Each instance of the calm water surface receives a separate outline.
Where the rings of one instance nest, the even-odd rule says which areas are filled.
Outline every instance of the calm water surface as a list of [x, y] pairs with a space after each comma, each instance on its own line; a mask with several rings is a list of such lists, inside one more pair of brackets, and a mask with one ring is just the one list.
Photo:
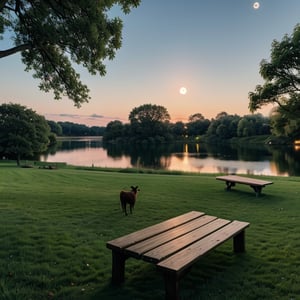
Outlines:
[[271, 147], [264, 147], [256, 148], [250, 145], [245, 145], [241, 147], [194, 144], [176, 144], [159, 146], [155, 145], [151, 146], [135, 146], [127, 147], [115, 145], [111, 146], [103, 146], [101, 138], [87, 137], [88, 138], [64, 139], [60, 140], [58, 147], [51, 152], [40, 157], [40, 161], [55, 162], [65, 162], [70, 165], [104, 167], [129, 168], [148, 168], [157, 169], [176, 170], [188, 172], [209, 173], [232, 173], [262, 175], [300, 176], [300, 149], [292, 147], [279, 148]]

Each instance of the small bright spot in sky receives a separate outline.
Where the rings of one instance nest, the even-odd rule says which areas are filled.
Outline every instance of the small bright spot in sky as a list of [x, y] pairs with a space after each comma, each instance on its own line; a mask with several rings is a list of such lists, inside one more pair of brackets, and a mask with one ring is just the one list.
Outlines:
[[185, 87], [181, 87], [179, 91], [181, 93], [179, 94], [185, 95], [187, 93], [187, 89]]
[[260, 3], [259, 2], [255, 2], [253, 5], [253, 7], [255, 10], [259, 9], [260, 5]]

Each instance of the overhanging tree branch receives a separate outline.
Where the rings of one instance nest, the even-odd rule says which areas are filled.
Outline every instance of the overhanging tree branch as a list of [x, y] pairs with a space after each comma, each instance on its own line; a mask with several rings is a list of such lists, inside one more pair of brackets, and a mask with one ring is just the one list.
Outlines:
[[99, 72], [101, 76], [106, 75], [104, 61], [108, 59], [113, 59], [117, 50], [121, 47], [122, 37], [122, 20], [118, 17], [110, 19], [109, 10], [115, 5], [120, 6], [124, 13], [128, 13], [140, 4], [141, 0], [120, 0], [98, 1], [93, 0], [77, 1], [67, 0], [63, 1], [51, 0], [38, 1], [30, 0], [0, 0], [0, 32], [1, 38], [6, 38], [5, 33], [9, 31], [14, 32], [14, 45], [9, 49], [0, 49], [0, 59], [18, 52], [22, 53], [22, 61], [26, 66], [25, 71], [32, 69], [36, 71], [33, 77], [42, 80], [39, 88], [47, 92], [52, 89], [56, 99], [61, 99], [61, 95], [66, 95], [79, 107], [81, 103], [89, 101], [88, 87], [80, 82], [80, 77], [73, 67], [73, 63], [81, 65], [87, 69], [90, 74], [94, 75]]
[[2, 58], [16, 53], [19, 52], [26, 50], [28, 50], [32, 48], [32, 46], [28, 43], [29, 44], [25, 44], [10, 48], [10, 49], [0, 51], [0, 58]]
[[5, 6], [8, 1], [9, 0], [0, 0], [0, 11], [2, 11], [2, 10]]

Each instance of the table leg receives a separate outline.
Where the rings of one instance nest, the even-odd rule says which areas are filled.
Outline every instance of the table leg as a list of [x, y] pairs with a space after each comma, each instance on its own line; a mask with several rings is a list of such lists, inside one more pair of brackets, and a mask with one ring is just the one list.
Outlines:
[[240, 233], [233, 237], [233, 244], [234, 252], [238, 253], [245, 252], [245, 230], [244, 230], [240, 232]]
[[261, 194], [262, 187], [260, 186], [251, 186], [255, 192], [257, 197], [258, 196]]
[[225, 188], [229, 191], [231, 188], [232, 187], [236, 186], [235, 185], [235, 183], [233, 182], [226, 181], [226, 184], [227, 188]]
[[163, 273], [165, 285], [165, 299], [168, 300], [179, 300], [179, 280], [176, 273], [163, 271]]
[[118, 285], [124, 282], [125, 276], [125, 262], [126, 258], [124, 254], [116, 251], [112, 251], [112, 283]]

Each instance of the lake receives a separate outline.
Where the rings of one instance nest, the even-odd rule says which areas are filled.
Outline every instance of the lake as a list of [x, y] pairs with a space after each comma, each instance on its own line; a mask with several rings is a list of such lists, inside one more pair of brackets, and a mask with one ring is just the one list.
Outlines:
[[177, 143], [164, 145], [140, 145], [128, 146], [114, 145], [104, 146], [101, 137], [86, 137], [82, 138], [68, 138], [60, 139], [56, 148], [51, 149], [49, 153], [41, 155], [39, 159], [45, 162], [65, 162], [70, 165], [103, 167], [126, 168], [145, 168], [171, 170], [176, 170], [188, 172], [207, 173], [234, 173], [254, 175], [295, 176], [300, 176], [300, 148], [294, 147], [257, 146], [249, 145], [240, 146], [224, 145], [190, 144]]

